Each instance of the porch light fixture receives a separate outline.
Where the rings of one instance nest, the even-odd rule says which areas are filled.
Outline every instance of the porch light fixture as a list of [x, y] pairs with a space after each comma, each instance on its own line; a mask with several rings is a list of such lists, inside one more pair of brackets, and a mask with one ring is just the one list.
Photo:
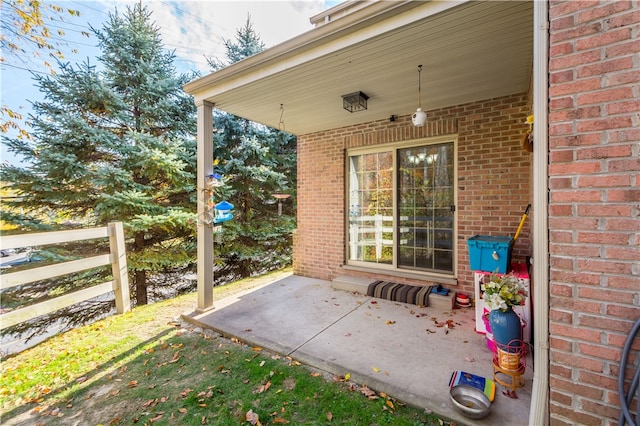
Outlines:
[[367, 95], [360, 91], [344, 95], [342, 95], [343, 101], [343, 108], [351, 113], [367, 109], [367, 101], [369, 98]]
[[418, 107], [416, 111], [412, 116], [412, 121], [415, 127], [422, 127], [426, 122], [427, 117], [425, 112], [421, 109], [421, 77], [422, 65], [418, 65]]

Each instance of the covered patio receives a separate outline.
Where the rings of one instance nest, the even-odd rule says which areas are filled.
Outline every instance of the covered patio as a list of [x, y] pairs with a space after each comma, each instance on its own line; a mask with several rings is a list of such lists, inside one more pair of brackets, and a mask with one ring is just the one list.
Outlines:
[[[504, 205], [532, 202], [532, 220], [516, 253], [522, 259], [531, 256], [538, 260], [532, 268], [533, 296], [535, 302], [533, 352], [536, 364], [526, 365], [530, 378], [519, 403], [519, 423], [544, 424], [547, 393], [546, 352], [547, 345], [546, 186], [546, 27], [534, 22], [546, 22], [546, 3], [539, 7], [535, 2], [456, 2], [438, 1], [362, 2], [348, 1], [312, 18], [315, 29], [219, 71], [187, 84], [184, 88], [195, 97], [198, 108], [198, 188], [204, 188], [206, 176], [213, 172], [213, 108], [298, 135], [298, 230], [294, 238], [294, 274], [314, 279], [330, 290], [330, 282], [343, 274], [364, 279], [392, 277], [413, 284], [445, 284], [455, 291], [472, 292], [474, 284], [465, 242], [473, 233], [507, 232], [514, 215], [504, 218], [487, 210], [493, 204], [493, 159], [504, 171], [517, 166], [517, 184], [502, 178], [499, 189]], [[453, 242], [453, 271], [449, 274], [423, 274], [398, 269], [366, 268], [349, 264], [346, 239], [345, 156], [350, 148], [448, 137], [455, 139], [457, 179]], [[198, 313], [216, 321], [211, 309], [218, 308], [212, 297], [213, 275], [213, 234], [210, 227], [198, 223]], [[475, 335], [470, 324], [463, 328], [472, 330], [466, 341], [429, 341], [435, 357], [429, 360], [425, 376], [442, 369], [436, 358], [471, 345], [477, 348], [476, 367], [487, 356], [485, 377], [492, 376], [490, 354], [483, 354], [483, 336]], [[535, 152], [531, 155], [520, 152], [519, 142], [524, 119], [534, 113]], [[344, 110], [342, 95], [360, 91], [368, 96], [366, 109], [352, 113]], [[427, 124], [421, 128], [412, 126], [411, 115], [419, 104], [427, 113]], [[199, 191], [198, 215], [207, 207], [203, 191]], [[295, 329], [295, 324], [283, 322], [286, 331]], [[519, 188], [527, 188], [514, 199], [510, 198]], [[473, 217], [484, 210], [486, 217]], [[367, 326], [370, 318], [359, 319]], [[407, 333], [407, 339], [420, 339]], [[420, 83], [418, 68], [422, 66]]]
[[[499, 387], [489, 416], [481, 420], [469, 419], [457, 411], [449, 399], [448, 384], [453, 371], [461, 371], [489, 378], [493, 378], [492, 353], [485, 344], [484, 337], [474, 331], [474, 309], [458, 309], [454, 310], [397, 303], [334, 289], [331, 282], [291, 275], [215, 302], [213, 310], [184, 316], [187, 321], [239, 340], [255, 347], [261, 347], [292, 358], [331, 376], [342, 377], [349, 373], [351, 381], [385, 393], [401, 401], [437, 414], [458, 424], [475, 425], [523, 425], [528, 423], [528, 412], [531, 396], [532, 370], [528, 369], [524, 376], [525, 386], [516, 390], [517, 398], [508, 398], [502, 392], [507, 388]], [[450, 326], [442, 326], [449, 321]]]

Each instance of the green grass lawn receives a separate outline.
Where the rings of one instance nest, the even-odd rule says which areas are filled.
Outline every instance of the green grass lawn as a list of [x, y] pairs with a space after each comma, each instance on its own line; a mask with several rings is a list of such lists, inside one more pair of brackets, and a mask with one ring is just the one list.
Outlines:
[[[16, 424], [115, 425], [139, 424], [212, 425], [275, 425], [279, 424], [306, 425], [346, 424], [351, 425], [441, 425], [449, 423], [370, 389], [365, 385], [350, 382], [348, 377], [331, 377], [308, 368], [293, 360], [198, 329], [177, 319], [182, 313], [192, 311], [196, 304], [196, 294], [190, 294], [163, 302], [136, 308], [130, 313], [112, 317], [56, 336], [31, 349], [2, 360], [0, 384], [1, 424], [6, 425]], [[215, 289], [217, 298], [260, 284], [261, 280], [246, 280]]]

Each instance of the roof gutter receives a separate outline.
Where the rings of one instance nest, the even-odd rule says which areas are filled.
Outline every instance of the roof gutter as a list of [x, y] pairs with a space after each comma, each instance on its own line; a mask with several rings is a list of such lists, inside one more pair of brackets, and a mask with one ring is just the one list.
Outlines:
[[534, 20], [533, 107], [534, 115], [533, 194], [533, 256], [534, 260], [533, 273], [535, 283], [533, 287], [534, 309], [534, 372], [529, 421], [529, 425], [543, 425], [548, 424], [549, 372], [549, 272], [548, 229], [548, 63], [549, 41], [548, 0], [534, 2]]

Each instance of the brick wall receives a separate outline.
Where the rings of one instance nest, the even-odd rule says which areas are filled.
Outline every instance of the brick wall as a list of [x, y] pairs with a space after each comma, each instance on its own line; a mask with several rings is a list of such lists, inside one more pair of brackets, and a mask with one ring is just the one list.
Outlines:
[[550, 408], [551, 424], [615, 425], [620, 413], [616, 383], [622, 346], [633, 323], [640, 315], [640, 248], [640, 188], [640, 144], [640, 67], [640, 9], [637, 1], [555, 1], [550, 3], [550, 57], [549, 176], [550, 198], [549, 210], [550, 266]]
[[[294, 238], [294, 270], [296, 274], [330, 280], [344, 274], [372, 277], [376, 275], [342, 271], [345, 255], [345, 238], [344, 183], [345, 157], [347, 148], [416, 139], [434, 135], [458, 133], [458, 260], [459, 286], [456, 290], [473, 292], [473, 276], [469, 268], [467, 238], [476, 235], [514, 235], [525, 206], [530, 202], [530, 172], [531, 155], [520, 147], [522, 138], [528, 127], [523, 123], [530, 112], [527, 94], [518, 94], [428, 112], [429, 126], [414, 128], [408, 115], [400, 117], [394, 122], [384, 120], [298, 137], [298, 229]], [[528, 222], [514, 248], [514, 258], [523, 260], [532, 252]], [[402, 282], [427, 284], [427, 282], [402, 279]]]

